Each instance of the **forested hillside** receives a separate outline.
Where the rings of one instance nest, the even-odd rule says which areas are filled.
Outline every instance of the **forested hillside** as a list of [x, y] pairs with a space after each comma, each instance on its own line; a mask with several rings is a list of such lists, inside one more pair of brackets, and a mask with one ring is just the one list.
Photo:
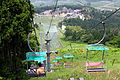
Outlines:
[[[114, 10], [112, 11], [107, 11], [103, 10], [103, 11], [95, 9], [91, 7], [85, 6], [83, 6], [79, 4], [77, 5], [58, 5], [57, 8], [62, 9], [60, 8], [66, 7], [66, 8], [75, 10], [76, 9], [81, 9], [85, 10], [80, 13], [84, 15], [85, 16], [91, 18], [89, 19], [82, 20], [80, 17], [74, 18], [66, 18], [61, 22], [59, 24], [60, 27], [62, 24], [66, 26], [71, 26], [69, 27], [71, 28], [67, 27], [66, 30], [65, 34], [67, 38], [65, 39], [74, 41], [77, 40], [84, 42], [91, 43], [95, 43], [101, 39], [104, 33], [103, 28], [103, 27], [102, 23], [96, 26], [96, 24], [100, 22], [101, 20], [105, 18], [109, 15], [114, 12]], [[107, 34], [106, 37], [103, 42], [105, 45], [105, 43], [108, 44], [108, 43], [111, 44], [118, 46], [120, 44], [116, 42], [115, 42], [114, 38], [118, 37], [116, 36], [119, 36], [120, 25], [120, 21], [119, 17], [120, 15], [119, 10], [116, 14], [112, 15], [109, 19], [105, 20], [105, 25]], [[38, 12], [36, 13], [40, 13], [46, 10], [52, 10], [54, 6], [45, 6], [47, 7], [36, 8], [34, 9]], [[76, 34], [76, 30], [77, 30], [80, 30], [76, 28], [80, 26], [83, 30], [83, 32], [79, 31], [77, 31], [77, 32]], [[74, 29], [74, 25], [76, 29], [75, 31]], [[95, 33], [97, 34], [94, 34]], [[82, 35], [79, 35], [80, 34]]]
[[[95, 43], [99, 41], [102, 37], [104, 33], [104, 29], [103, 31], [104, 27], [102, 23], [101, 22], [98, 26], [97, 23], [99, 23], [101, 21], [113, 12], [106, 11], [102, 12], [98, 10], [94, 9], [91, 10], [83, 12], [83, 14], [90, 15], [91, 17], [91, 19], [89, 19], [83, 20], [79, 18], [81, 17], [73, 18], [67, 18], [63, 20], [63, 21], [59, 23], [59, 27], [61, 23], [62, 24], [66, 26], [67, 26], [65, 34], [67, 40], [78, 41], [80, 41], [90, 43]], [[106, 32], [107, 34], [105, 38], [102, 43], [106, 44], [110, 43], [109, 44], [115, 45], [119, 47], [119, 41], [118, 43], [120, 36], [119, 38], [120, 34], [120, 20], [119, 18], [120, 14], [118, 11], [117, 13], [111, 16], [111, 17], [104, 21], [106, 29]], [[79, 30], [80, 27], [83, 30]]]

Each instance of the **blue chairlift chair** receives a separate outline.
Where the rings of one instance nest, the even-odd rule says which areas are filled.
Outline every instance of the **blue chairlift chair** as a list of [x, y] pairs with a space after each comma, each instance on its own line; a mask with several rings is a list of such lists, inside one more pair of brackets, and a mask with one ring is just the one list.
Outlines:
[[70, 58], [72, 63], [64, 63], [64, 67], [74, 67], [73, 64], [74, 66], [73, 61], [73, 57], [75, 57], [71, 54], [66, 54], [65, 53], [64, 58], [68, 58], [66, 59]]
[[[26, 61], [30, 62], [28, 61], [32, 62], [30, 61], [37, 62], [39, 63], [39, 62], [44, 64], [44, 68], [45, 70], [46, 59], [47, 61], [46, 56], [46, 52], [27, 52], [26, 55]], [[26, 71], [29, 77], [46, 77], [46, 70], [45, 73], [37, 74], [36, 71], [30, 69], [26, 69], [28, 70]]]
[[57, 59], [57, 64], [56, 62], [55, 66], [61, 66], [63, 64], [59, 61], [63, 59], [62, 57], [55, 57], [56, 61]]
[[[96, 72], [105, 71], [106, 69], [104, 67], [104, 52], [109, 49], [105, 47], [100, 47], [96, 46], [98, 47], [87, 47], [86, 58], [86, 70], [89, 72]], [[102, 51], [102, 62], [88, 62], [88, 51]], [[98, 67], [99, 65], [99, 69]]]

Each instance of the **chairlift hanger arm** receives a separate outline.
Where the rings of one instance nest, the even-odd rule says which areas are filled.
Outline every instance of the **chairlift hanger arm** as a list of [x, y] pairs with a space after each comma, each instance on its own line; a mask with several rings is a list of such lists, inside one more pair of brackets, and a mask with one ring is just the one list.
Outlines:
[[106, 32], [105, 21], [106, 20], [118, 11], [120, 10], [120, 8], [116, 10], [105, 18], [100, 21], [96, 26], [97, 26], [102, 23], [103, 25], [104, 31], [103, 38], [102, 36], [101, 40], [100, 40], [95, 44], [100, 44], [104, 39], [106, 35]]
[[31, 47], [30, 44], [30, 36], [29, 35], [31, 34], [28, 34], [27, 43], [28, 41], [28, 46], [30, 50], [30, 51], [35, 52]]
[[101, 43], [104, 39], [106, 35], [106, 31], [105, 22], [102, 22], [104, 30], [104, 33], [102, 39], [101, 37], [101, 41], [100, 39], [96, 44], [97, 44]]
[[[32, 15], [32, 8], [30, 0], [27, 0], [30, 7], [30, 11], [31, 21], [31, 26], [35, 25], [34, 24], [34, 23]], [[31, 33], [28, 34], [28, 40], [27, 38], [28, 42], [28, 46], [29, 48], [32, 52], [36, 52], [31, 48], [30, 44], [29, 40], [30, 40], [29, 34]], [[37, 34], [34, 27], [33, 28], [34, 33], [35, 31], [35, 36], [37, 43], [38, 46], [39, 44], [39, 43], [37, 39]], [[31, 30], [31, 32], [32, 32], [32, 31]]]

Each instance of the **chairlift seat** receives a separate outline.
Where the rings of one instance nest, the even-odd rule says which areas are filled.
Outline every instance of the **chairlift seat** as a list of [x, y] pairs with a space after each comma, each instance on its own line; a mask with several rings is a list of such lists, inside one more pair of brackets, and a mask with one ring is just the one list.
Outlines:
[[102, 72], [106, 70], [105, 68], [87, 68], [87, 71], [90, 72]]
[[46, 77], [46, 73], [36, 74], [38, 73], [30, 73], [29, 72], [28, 77]]
[[74, 67], [73, 64], [74, 63], [64, 63], [64, 67]]
[[63, 64], [59, 62], [59, 63], [54, 64], [54, 66], [61, 66]]
[[72, 65], [65, 65], [67, 66], [63, 66], [66, 67], [75, 67]]
[[27, 70], [28, 77], [45, 77], [46, 76], [46, 72], [44, 73], [37, 74], [36, 71], [32, 70], [28, 71]]
[[64, 65], [73, 65], [73, 63], [64, 63]]
[[93, 62], [89, 63], [86, 63], [86, 66], [103, 66], [103, 63], [101, 62]]

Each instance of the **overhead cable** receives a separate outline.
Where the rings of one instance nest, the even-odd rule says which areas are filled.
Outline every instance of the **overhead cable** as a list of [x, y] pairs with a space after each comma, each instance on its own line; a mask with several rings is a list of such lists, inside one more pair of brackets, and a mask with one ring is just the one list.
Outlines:
[[[54, 15], [53, 13], [52, 18], [50, 22], [50, 24], [48, 30], [46, 34], [46, 36], [48, 36], [52, 23]], [[56, 0], [54, 7], [53, 12], [55, 12], [57, 7], [58, 1], [59, 0]]]
[[120, 8], [116, 10], [105, 18], [100, 21], [96, 26], [97, 26], [102, 23], [103, 24], [104, 32], [102, 39], [97, 42], [96, 44], [100, 44], [104, 39], [106, 35], [106, 31], [105, 22], [104, 21], [106, 20], [118, 11], [120, 10]]
[[[100, 44], [104, 39], [106, 35], [106, 31], [105, 22], [103, 22], [113, 15], [118, 11], [120, 10], [120, 8], [119, 8], [105, 18], [103, 19], [97, 24], [96, 25], [94, 28], [100, 24], [102, 23], [103, 24], [104, 32], [103, 37], [96, 43], [95, 44], [95, 45]], [[65, 33], [63, 33], [60, 31], [63, 35]], [[94, 44], [93, 44], [93, 45], [94, 45]]]
[[120, 10], [120, 8], [119, 8], [116, 10], [105, 18], [100, 21], [100, 22], [95, 25], [95, 28], [97, 26], [106, 20], [118, 11]]
[[28, 46], [30, 50], [30, 51], [35, 52], [31, 47], [30, 44], [30, 37], [28, 33], [27, 43], [28, 41]]

